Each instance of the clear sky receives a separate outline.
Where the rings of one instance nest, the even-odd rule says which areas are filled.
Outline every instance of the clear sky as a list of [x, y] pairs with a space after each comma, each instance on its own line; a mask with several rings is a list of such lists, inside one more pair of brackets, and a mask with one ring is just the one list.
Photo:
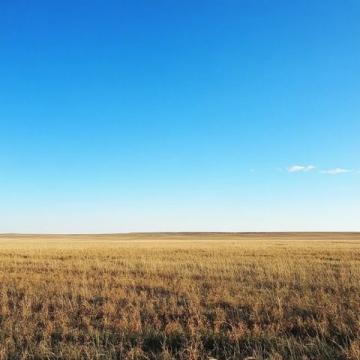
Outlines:
[[0, 3], [0, 232], [93, 232], [172, 231], [360, 230], [360, 2], [356, 0], [283, 1], [257, 0], [211, 0], [107, 1], [101, 0], [23, 1], [13, 0]]

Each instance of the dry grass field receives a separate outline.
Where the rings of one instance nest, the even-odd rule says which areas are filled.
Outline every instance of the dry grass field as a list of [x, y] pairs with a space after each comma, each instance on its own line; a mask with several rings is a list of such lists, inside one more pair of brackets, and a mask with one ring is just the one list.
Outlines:
[[0, 359], [210, 359], [244, 359], [248, 357], [259, 359], [360, 359], [360, 234], [322, 233], [294, 234], [225, 234], [218, 233], [194, 234], [150, 234], [74, 236], [36, 236], [0, 235]]

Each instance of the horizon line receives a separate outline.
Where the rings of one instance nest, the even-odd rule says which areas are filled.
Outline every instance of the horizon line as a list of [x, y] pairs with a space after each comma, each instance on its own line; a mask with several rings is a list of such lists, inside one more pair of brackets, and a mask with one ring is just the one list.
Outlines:
[[154, 234], [165, 235], [169, 234], [170, 235], [183, 234], [181, 235], [204, 234], [236, 234], [240, 235], [255, 234], [345, 234], [360, 234], [360, 230], [306, 230], [308, 231], [300, 230], [296, 230], [286, 231], [279, 230], [281, 231], [144, 231], [122, 232], [96, 233], [98, 232], [90, 233], [85, 232], [77, 233], [49, 233], [41, 232], [37, 233], [9, 232], [0, 232], [0, 236], [87, 236], [92, 235], [103, 236], [126, 235], [137, 235], [135, 234], [143, 235], [141, 234], [147, 235]]

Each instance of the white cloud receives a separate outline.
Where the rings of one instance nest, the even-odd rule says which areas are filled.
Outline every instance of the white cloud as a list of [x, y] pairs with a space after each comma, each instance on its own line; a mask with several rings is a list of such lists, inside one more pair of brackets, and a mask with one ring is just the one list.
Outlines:
[[343, 168], [341, 168], [337, 167], [337, 168], [325, 170], [321, 171], [321, 173], [331, 175], [335, 175], [347, 173], [351, 172], [351, 170]]
[[311, 165], [293, 165], [287, 168], [288, 172], [292, 173], [299, 172], [308, 172], [315, 169], [315, 166]]

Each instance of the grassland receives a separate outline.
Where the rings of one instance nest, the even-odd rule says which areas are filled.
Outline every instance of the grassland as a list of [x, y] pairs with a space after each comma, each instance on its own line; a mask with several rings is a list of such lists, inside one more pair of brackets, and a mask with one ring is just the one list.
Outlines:
[[80, 236], [38, 236], [0, 235], [0, 359], [210, 359], [243, 359], [250, 356], [256, 359], [360, 359], [360, 234], [193, 234], [148, 234]]

